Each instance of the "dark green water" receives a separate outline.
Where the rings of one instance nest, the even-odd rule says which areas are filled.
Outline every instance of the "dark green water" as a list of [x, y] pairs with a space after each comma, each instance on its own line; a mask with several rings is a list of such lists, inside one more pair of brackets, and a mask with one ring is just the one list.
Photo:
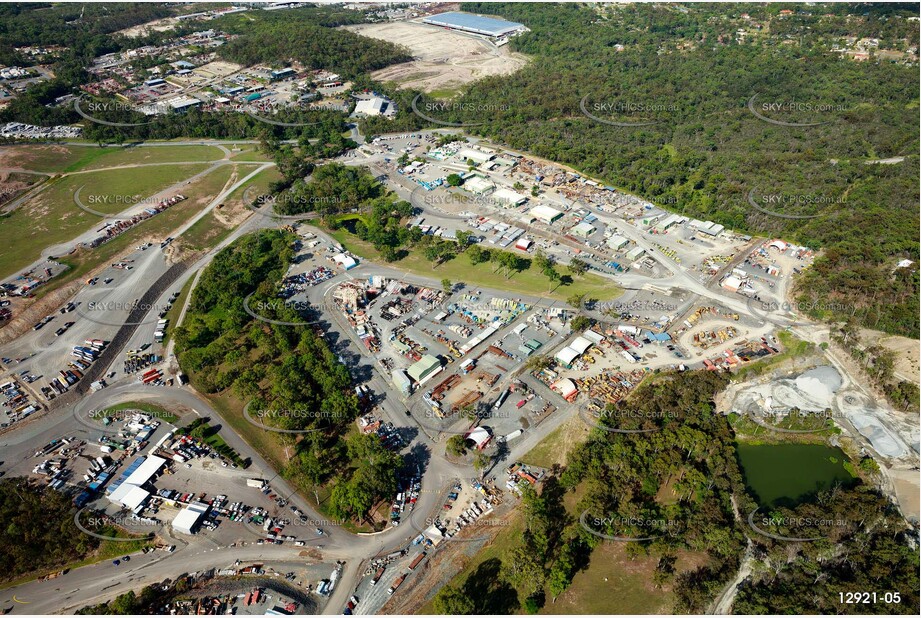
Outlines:
[[[843, 465], [849, 459], [841, 449], [822, 445], [802, 444], [775, 444], [757, 445], [738, 443], [737, 449], [745, 481], [750, 491], [764, 507], [782, 504], [792, 505], [806, 500], [817, 491], [830, 488], [837, 483], [847, 486], [855, 480]], [[838, 461], [834, 464], [830, 458], [834, 458]]]

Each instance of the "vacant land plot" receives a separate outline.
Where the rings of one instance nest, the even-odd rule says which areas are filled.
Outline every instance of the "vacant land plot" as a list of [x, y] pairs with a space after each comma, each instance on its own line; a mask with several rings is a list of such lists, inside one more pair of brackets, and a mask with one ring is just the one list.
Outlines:
[[588, 439], [590, 428], [580, 417], [576, 416], [569, 419], [552, 432], [531, 450], [520, 459], [523, 463], [549, 469], [556, 465], [565, 465], [567, 457], [574, 447]]
[[392, 81], [405, 88], [415, 88], [426, 92], [455, 90], [468, 83], [493, 75], [508, 75], [525, 66], [529, 60], [524, 55], [511, 53], [507, 47], [498, 47], [483, 39], [425, 24], [410, 22], [394, 22], [377, 24], [364, 24], [344, 27], [358, 34], [406, 46], [417, 60], [391, 66], [372, 73], [373, 79], [385, 82]]
[[[600, 544], [593, 552], [588, 567], [576, 574], [569, 588], [552, 603], [547, 603], [539, 613], [548, 614], [665, 614], [673, 612], [675, 600], [671, 581], [657, 588], [653, 581], [653, 575], [658, 561], [656, 557], [630, 557], [627, 552], [627, 544], [608, 541]], [[678, 573], [695, 568], [705, 562], [705, 556], [686, 552], [678, 552], [675, 567]]]
[[241, 149], [232, 151], [231, 158], [236, 161], [270, 161], [271, 157], [263, 153], [255, 146], [243, 146]]
[[130, 168], [77, 175], [59, 180], [42, 193], [24, 203], [13, 212], [3, 218], [0, 227], [0, 278], [8, 276], [38, 259], [44, 248], [74, 239], [94, 226], [101, 227], [102, 219], [77, 207], [73, 198], [74, 191], [82, 186], [81, 195], [83, 203], [89, 205], [91, 196], [95, 196], [91, 207], [101, 212], [116, 213], [131, 206], [130, 199], [142, 200], [157, 194], [206, 169], [206, 164], [153, 167], [141, 174]]
[[139, 164], [213, 161], [223, 158], [224, 154], [220, 148], [213, 146], [191, 145], [143, 145], [124, 147], [100, 147], [96, 145], [21, 145], [0, 147], [0, 168], [7, 168], [49, 173], [68, 173], [76, 171]]
[[0, 167], [51, 173], [58, 173], [67, 171], [71, 168], [76, 169], [109, 151], [119, 151], [123, 149], [107, 148], [101, 148], [95, 145], [77, 146], [53, 145], [13, 145], [0, 148]]

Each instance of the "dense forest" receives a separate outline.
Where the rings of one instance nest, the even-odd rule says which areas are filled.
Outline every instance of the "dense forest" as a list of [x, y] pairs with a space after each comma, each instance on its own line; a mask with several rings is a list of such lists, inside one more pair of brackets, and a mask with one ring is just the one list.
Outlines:
[[338, 7], [305, 7], [292, 10], [268, 12], [263, 10], [252, 14], [227, 16], [215, 22], [215, 27], [241, 35], [219, 50], [223, 58], [246, 66], [261, 63], [285, 66], [296, 60], [309, 69], [326, 69], [347, 77], [353, 77], [400, 62], [412, 60], [407, 50], [391, 43], [360, 36], [346, 30], [337, 30], [337, 26], [364, 22], [363, 13], [345, 10]]
[[60, 492], [44, 488], [20, 478], [10, 478], [0, 481], [0, 519], [3, 523], [0, 533], [0, 564], [3, 579], [13, 579], [23, 574], [62, 566], [83, 558], [98, 546], [98, 540], [79, 531], [74, 523], [74, 508], [69, 498]]
[[248, 414], [259, 423], [299, 433], [278, 434], [279, 440], [294, 447], [294, 454], [282, 472], [307, 490], [328, 486], [333, 487], [327, 509], [337, 518], [362, 520], [378, 500], [396, 491], [398, 471], [402, 468], [402, 458], [385, 448], [376, 435], [356, 434], [345, 441], [344, 436], [359, 412], [359, 403], [351, 387], [351, 374], [330, 349], [321, 333], [306, 325], [288, 326], [257, 320], [244, 309], [244, 299], [251, 296], [249, 306], [261, 316], [278, 321], [294, 323], [305, 321], [304, 311], [279, 299], [277, 286], [292, 259], [294, 235], [278, 230], [266, 230], [245, 236], [219, 253], [206, 269], [192, 295], [188, 315], [175, 334], [179, 361], [198, 389], [211, 394], [225, 394], [248, 402]]
[[[749, 532], [756, 566], [751, 574], [741, 585], [732, 610], [737, 614], [899, 614], [916, 615], [921, 601], [919, 594], [917, 533], [907, 527], [902, 516], [886, 497], [866, 485], [846, 489], [841, 488], [821, 493], [809, 501], [790, 508], [773, 508], [769, 518], [781, 522], [823, 522], [804, 533], [802, 527], [766, 527], [770, 533], [797, 538], [821, 537], [819, 541], [790, 543]], [[879, 600], [873, 603], [843, 603], [839, 594], [857, 591], [879, 592]], [[898, 599], [883, 600], [885, 592], [898, 593]]]
[[315, 169], [308, 180], [295, 183], [290, 190], [277, 196], [275, 209], [279, 214], [288, 215], [315, 212], [325, 216], [348, 212], [386, 194], [386, 188], [371, 175], [365, 168], [332, 163]]
[[[447, 106], [439, 119], [449, 122], [482, 123], [467, 130], [549, 159], [560, 161], [612, 184], [696, 217], [713, 220], [742, 231], [780, 236], [824, 251], [797, 289], [801, 301], [816, 307], [815, 317], [842, 319], [852, 314], [862, 325], [917, 338], [919, 313], [918, 238], [918, 68], [887, 62], [861, 64], [830, 53], [827, 37], [851, 32], [871, 36], [882, 31], [894, 47], [917, 46], [918, 25], [904, 19], [918, 9], [876, 11], [867, 4], [867, 16], [847, 18], [853, 6], [829, 5], [830, 17], [821, 16], [817, 7], [794, 6], [795, 17], [770, 20], [770, 37], [754, 36], [739, 43], [734, 36], [746, 10], [754, 21], [776, 17], [780, 6], [635, 4], [608, 6], [470, 3], [462, 9], [520, 21], [532, 31], [511, 40], [510, 47], [531, 57], [531, 65], [510, 76], [486, 78], [465, 88], [455, 106]], [[397, 120], [368, 119], [363, 126], [369, 134], [424, 126], [409, 110], [416, 91], [395, 91], [399, 113]], [[786, 104], [772, 119], [793, 123], [824, 122], [817, 126], [783, 126], [759, 120], [747, 107], [753, 95], [759, 102]], [[814, 219], [787, 219], [763, 214], [749, 205], [750, 192], [784, 199], [773, 211]], [[616, 126], [589, 118], [581, 108], [606, 122], [656, 123], [643, 126]], [[898, 164], [867, 164], [871, 160], [905, 156]], [[902, 257], [916, 262], [909, 269], [894, 269]]]

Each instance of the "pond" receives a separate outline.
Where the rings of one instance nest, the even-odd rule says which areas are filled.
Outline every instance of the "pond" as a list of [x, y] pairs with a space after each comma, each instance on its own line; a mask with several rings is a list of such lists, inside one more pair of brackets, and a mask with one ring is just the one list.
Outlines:
[[810, 444], [756, 444], [738, 443], [737, 450], [744, 478], [749, 490], [763, 507], [783, 504], [791, 506], [810, 499], [815, 492], [831, 488], [836, 484], [847, 486], [857, 481], [845, 468], [843, 464], [849, 460], [841, 448]]

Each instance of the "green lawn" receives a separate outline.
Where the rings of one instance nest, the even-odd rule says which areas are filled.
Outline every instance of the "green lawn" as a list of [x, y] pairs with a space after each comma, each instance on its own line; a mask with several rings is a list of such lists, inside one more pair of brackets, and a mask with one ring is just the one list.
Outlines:
[[[101, 217], [82, 211], [74, 202], [73, 192], [82, 185], [81, 200], [83, 204], [100, 212], [111, 213], [123, 210], [130, 206], [130, 200], [147, 198], [205, 169], [203, 164], [167, 166], [150, 168], [141, 173], [134, 169], [116, 170], [73, 176], [57, 180], [48, 188], [0, 220], [0, 278], [13, 274], [36, 260], [44, 248], [68, 241], [89, 229], [100, 228], [105, 222]], [[108, 200], [108, 204], [98, 202]]]
[[[574, 294], [584, 294], [588, 297], [600, 300], [612, 300], [621, 295], [622, 291], [614, 282], [597, 275], [589, 274], [574, 278], [573, 283], [549, 289], [547, 277], [533, 269], [517, 273], [506, 279], [505, 273], [494, 273], [494, 266], [488, 263], [472, 265], [466, 256], [461, 255], [440, 265], [433, 269], [430, 262], [418, 251], [411, 251], [407, 258], [388, 264], [393, 268], [434, 279], [448, 278], [453, 282], [463, 282], [472, 286], [478, 286], [558, 300], [565, 300]], [[326, 230], [348, 250], [361, 258], [381, 264], [387, 264], [372, 245], [358, 238], [344, 229]], [[566, 267], [560, 267], [561, 273], [566, 274]]]
[[283, 177], [276, 167], [271, 167], [264, 170], [252, 178], [246, 185], [239, 188], [228, 196], [228, 201], [233, 200], [242, 200], [243, 193], [250, 187], [256, 187], [254, 193], [257, 195], [269, 193], [269, 185], [273, 182], [281, 180]]
[[271, 161], [271, 158], [259, 151], [257, 146], [246, 145], [238, 152], [233, 152], [232, 150], [231, 158], [236, 161]]

